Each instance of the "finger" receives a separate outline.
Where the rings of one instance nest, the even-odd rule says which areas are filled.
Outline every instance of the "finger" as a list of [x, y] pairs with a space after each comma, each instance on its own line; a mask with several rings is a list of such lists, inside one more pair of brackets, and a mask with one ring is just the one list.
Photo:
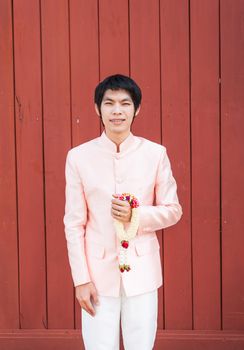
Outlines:
[[114, 213], [115, 214], [119, 216], [121, 215], [125, 215], [126, 213], [126, 211], [121, 209], [117, 207], [112, 207], [111, 209]]
[[83, 306], [82, 309], [87, 312], [90, 316], [94, 317], [96, 315], [90, 311], [86, 306]]
[[125, 223], [123, 222], [129, 222], [129, 219], [124, 217], [112, 215], [112, 217], [118, 221]]
[[119, 211], [119, 212], [116, 210], [111, 209], [113, 210], [111, 210], [112, 216], [113, 216], [117, 219], [121, 218], [125, 219], [124, 218], [130, 217], [130, 213]]
[[131, 205], [126, 201], [125, 201], [117, 199], [113, 199], [110, 201], [114, 204], [119, 205], [124, 207], [128, 207]]
[[95, 313], [95, 308], [93, 306], [91, 302], [91, 300], [87, 300], [85, 305], [86, 307], [87, 312], [92, 316], [95, 316], [96, 312]]
[[91, 294], [93, 300], [96, 305], [99, 305], [99, 301], [98, 296], [96, 290], [94, 290]]
[[90, 300], [88, 300], [83, 303], [83, 307], [91, 316], [95, 316], [95, 310]]
[[117, 208], [116, 209], [112, 207], [111, 210], [111, 214], [116, 216], [117, 217], [126, 217], [130, 218], [131, 216], [131, 210], [129, 209], [131, 208], [122, 210]]
[[117, 210], [117, 211], [125, 213], [128, 212], [129, 208], [120, 206], [115, 204], [113, 204], [112, 207], [113, 210]]
[[111, 214], [113, 215], [111, 216], [117, 220], [123, 220], [124, 218], [124, 216], [115, 214]]

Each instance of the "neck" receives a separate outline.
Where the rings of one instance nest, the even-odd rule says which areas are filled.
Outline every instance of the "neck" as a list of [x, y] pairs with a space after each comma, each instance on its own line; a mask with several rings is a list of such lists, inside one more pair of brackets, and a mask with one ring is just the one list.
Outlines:
[[112, 142], [116, 144], [117, 148], [117, 153], [120, 152], [120, 147], [119, 147], [122, 142], [129, 136], [130, 132], [130, 131], [125, 134], [111, 134], [105, 130], [105, 132], [107, 136]]

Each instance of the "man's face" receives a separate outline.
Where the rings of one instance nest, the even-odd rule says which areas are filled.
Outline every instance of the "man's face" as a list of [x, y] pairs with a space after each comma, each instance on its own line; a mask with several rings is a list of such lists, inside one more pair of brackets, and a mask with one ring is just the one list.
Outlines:
[[[116, 137], [117, 136], [125, 137], [129, 135], [131, 125], [134, 115], [137, 115], [139, 111], [139, 107], [136, 112], [136, 114], [132, 99], [129, 93], [125, 90], [112, 90], [108, 89], [105, 93], [100, 107], [102, 120], [104, 125], [106, 134], [111, 137], [112, 136]], [[97, 114], [100, 115], [99, 111], [97, 106], [95, 106]]]

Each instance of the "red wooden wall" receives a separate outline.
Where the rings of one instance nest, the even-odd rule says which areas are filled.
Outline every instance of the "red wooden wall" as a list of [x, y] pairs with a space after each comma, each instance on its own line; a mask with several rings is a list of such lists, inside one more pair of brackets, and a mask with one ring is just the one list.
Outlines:
[[0, 208], [0, 348], [4, 350], [21, 349], [81, 349], [80, 322], [80, 307], [75, 300], [68, 261], [62, 220], [64, 211], [64, 163], [68, 149], [100, 134], [100, 124], [93, 107], [93, 91], [99, 80], [110, 74], [117, 73], [130, 74], [143, 89], [143, 106], [132, 132], [163, 144], [167, 147], [178, 186], [178, 192], [184, 215], [176, 226], [158, 233], [161, 246], [164, 280], [164, 286], [159, 290], [160, 306], [157, 337], [155, 349], [244, 349], [244, 208], [243, 203], [244, 137], [244, 0], [0, 0]]

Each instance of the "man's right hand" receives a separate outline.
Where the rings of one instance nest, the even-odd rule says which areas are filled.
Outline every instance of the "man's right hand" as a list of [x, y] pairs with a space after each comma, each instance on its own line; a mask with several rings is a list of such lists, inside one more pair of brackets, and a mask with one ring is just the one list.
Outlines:
[[93, 305], [94, 302], [97, 306], [99, 302], [96, 289], [93, 283], [89, 282], [75, 287], [76, 293], [76, 297], [79, 302], [80, 306], [92, 316], [95, 316], [95, 309]]

